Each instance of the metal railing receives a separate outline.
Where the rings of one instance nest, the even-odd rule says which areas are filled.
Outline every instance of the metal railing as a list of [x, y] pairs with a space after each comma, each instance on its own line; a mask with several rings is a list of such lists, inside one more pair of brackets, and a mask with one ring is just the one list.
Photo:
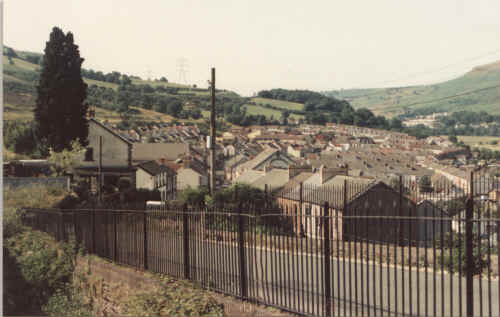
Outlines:
[[66, 241], [72, 236], [89, 252], [122, 264], [197, 282], [208, 289], [304, 315], [319, 316], [399, 315], [448, 316], [500, 316], [499, 243], [500, 232], [499, 203], [490, 196], [487, 200], [471, 182], [468, 190], [437, 189], [437, 184], [433, 184], [433, 189], [415, 187], [401, 177], [395, 186], [373, 183], [362, 185], [345, 183], [337, 187], [314, 186], [305, 184], [276, 193], [265, 205], [207, 208], [167, 208], [155, 211], [99, 210], [68, 210], [28, 209], [24, 217], [26, 224], [55, 236], [59, 240]]

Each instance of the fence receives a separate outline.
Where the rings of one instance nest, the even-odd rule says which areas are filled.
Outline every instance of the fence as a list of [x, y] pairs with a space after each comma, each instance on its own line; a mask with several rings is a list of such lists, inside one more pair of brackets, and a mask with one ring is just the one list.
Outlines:
[[499, 180], [472, 176], [467, 188], [449, 185], [418, 186], [401, 178], [391, 186], [380, 183], [355, 183], [348, 180], [339, 185], [316, 186], [301, 184], [284, 189], [263, 205], [208, 208], [167, 208], [155, 211], [93, 210], [27, 210], [24, 219], [33, 228], [51, 233], [61, 241], [73, 236], [90, 252], [119, 263], [198, 282], [205, 288], [301, 314], [315, 316], [402, 315], [463, 316], [500, 314], [499, 247], [500, 219], [498, 215], [499, 204], [494, 195]]

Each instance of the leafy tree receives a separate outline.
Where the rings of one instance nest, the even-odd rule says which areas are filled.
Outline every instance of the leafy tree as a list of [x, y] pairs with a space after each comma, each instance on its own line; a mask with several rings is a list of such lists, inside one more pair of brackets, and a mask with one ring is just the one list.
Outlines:
[[123, 76], [122, 74], [121, 84], [125, 86], [128, 85], [132, 84], [132, 82], [129, 76], [128, 76], [124, 74]]
[[87, 86], [83, 81], [81, 74], [81, 65], [83, 61], [79, 53], [78, 46], [74, 44], [73, 35], [70, 31], [66, 35], [61, 29], [54, 27], [50, 35], [50, 40], [46, 43], [45, 54], [43, 58], [43, 65], [37, 90], [38, 94], [35, 111], [36, 133], [40, 144], [43, 144], [57, 152], [69, 147], [72, 141], [77, 140], [83, 145], [87, 145], [88, 125], [86, 117], [88, 106], [85, 102]]
[[279, 122], [283, 125], [288, 125], [288, 119], [290, 115], [290, 111], [286, 110], [284, 112], [283, 110], [281, 117], [281, 122]]
[[57, 176], [61, 176], [72, 171], [72, 168], [76, 166], [79, 162], [85, 150], [85, 148], [77, 141], [72, 141], [69, 147], [62, 150], [63, 151], [56, 152], [49, 148], [49, 154], [48, 161], [53, 164], [51, 168], [53, 173]]
[[430, 177], [426, 175], [425, 175], [419, 179], [419, 187], [421, 192], [432, 192], [432, 186]]
[[6, 56], [11, 57], [9, 58], [18, 57], [17, 53], [11, 48], [10, 47], [6, 47], [7, 53], [6, 51]]

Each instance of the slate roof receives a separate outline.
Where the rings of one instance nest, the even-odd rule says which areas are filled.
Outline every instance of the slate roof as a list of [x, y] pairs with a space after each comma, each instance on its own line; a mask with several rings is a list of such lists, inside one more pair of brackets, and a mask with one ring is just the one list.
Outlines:
[[259, 165], [272, 155], [277, 152], [279, 151], [275, 149], [266, 149], [258, 154], [256, 157], [238, 166], [238, 169], [253, 169]]
[[244, 172], [238, 177], [234, 180], [234, 183], [245, 183], [250, 184], [259, 178], [263, 175], [263, 173], [258, 171], [252, 170], [248, 170]]
[[118, 133], [113, 130], [109, 127], [102, 123], [96, 119], [94, 118], [92, 118], [88, 120], [91, 121], [98, 125], [116, 137], [120, 140], [124, 142], [129, 145], [133, 144], [128, 140], [122, 136]]
[[186, 153], [190, 152], [189, 144], [185, 143], [133, 143], [132, 154], [132, 161], [148, 161], [163, 158], [170, 160], [174, 160]]
[[166, 165], [161, 165], [159, 164], [155, 161], [148, 161], [137, 165], [137, 167], [142, 169], [149, 174], [153, 176], [165, 172], [169, 174], [175, 174], [175, 172]]
[[269, 190], [278, 190], [284, 186], [288, 181], [288, 170], [277, 169], [273, 169], [264, 175], [252, 182], [251, 185], [258, 188], [264, 189], [267, 184]]

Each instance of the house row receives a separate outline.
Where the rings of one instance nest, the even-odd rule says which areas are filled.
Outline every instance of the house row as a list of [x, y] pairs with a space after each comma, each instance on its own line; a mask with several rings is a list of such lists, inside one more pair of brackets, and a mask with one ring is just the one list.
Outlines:
[[203, 156], [204, 155], [188, 144], [182, 143], [133, 143], [102, 123], [91, 117], [89, 124], [88, 144], [85, 154], [81, 157], [79, 165], [73, 169], [76, 178], [87, 180], [91, 188], [96, 188], [99, 172], [103, 175], [105, 182], [117, 183], [119, 179], [126, 179], [134, 188], [155, 189], [160, 190], [163, 199], [171, 199], [175, 196], [175, 192], [183, 189], [189, 186], [194, 187], [206, 186], [208, 182], [208, 175]]

